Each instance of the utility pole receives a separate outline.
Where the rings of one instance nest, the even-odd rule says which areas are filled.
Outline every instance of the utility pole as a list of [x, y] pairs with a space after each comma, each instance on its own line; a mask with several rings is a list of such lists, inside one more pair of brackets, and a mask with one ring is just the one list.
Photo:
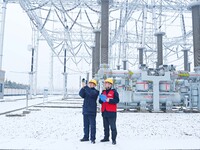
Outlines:
[[33, 95], [37, 95], [37, 79], [38, 63], [38, 57], [39, 41], [39, 30], [37, 29], [33, 26], [32, 29], [32, 45], [34, 46], [32, 46], [34, 49], [34, 56], [33, 60], [34, 58], [33, 69], [33, 73], [34, 71], [33, 76]]
[[68, 35], [67, 37], [68, 31], [67, 21], [65, 19], [64, 22], [65, 20], [64, 35], [64, 41], [65, 39], [64, 46], [64, 65], [63, 80], [64, 83], [63, 88], [63, 99], [67, 99], [68, 95], [67, 84], [67, 77], [68, 73], [67, 75], [66, 64], [66, 60], [67, 48], [68, 42], [67, 44], [67, 39]]
[[3, 52], [4, 37], [5, 25], [6, 11], [7, 7], [6, 9], [7, 3], [8, 2], [4, 0], [2, 3], [2, 7], [1, 10], [2, 8], [1, 16], [0, 31], [0, 70], [2, 70], [2, 66]]
[[64, 71], [63, 75], [64, 79], [64, 92], [63, 99], [66, 99], [68, 94], [67, 89], [67, 78], [66, 65], [66, 47], [64, 50]]
[[53, 95], [54, 88], [53, 83], [53, 71], [54, 65], [53, 67], [54, 58], [54, 54], [52, 50], [50, 53], [50, 72], [49, 83], [49, 87], [50, 95]]
[[0, 95], [0, 99], [3, 99], [4, 93], [4, 85], [5, 75], [5, 71], [2, 70], [2, 66], [3, 52], [4, 36], [5, 23], [6, 13], [6, 9], [7, 1], [4, 0], [2, 3], [1, 13], [0, 22], [0, 88], [1, 86]]
[[34, 63], [34, 51], [35, 51], [33, 47], [31, 50], [32, 51], [31, 60], [31, 71], [29, 73], [29, 78], [30, 92], [30, 98], [32, 98], [33, 92], [33, 79], [34, 69], [33, 71]]

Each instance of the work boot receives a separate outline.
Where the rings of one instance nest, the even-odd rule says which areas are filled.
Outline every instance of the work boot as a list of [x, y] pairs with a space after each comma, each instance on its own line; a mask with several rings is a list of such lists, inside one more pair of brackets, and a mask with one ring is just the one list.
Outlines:
[[112, 143], [114, 145], [116, 145], [116, 140], [113, 140]]
[[103, 139], [99, 142], [108, 142], [110, 140], [108, 139], [104, 139], [106, 138]]
[[79, 140], [82, 142], [90, 141], [88, 140], [90, 139], [83, 138]]

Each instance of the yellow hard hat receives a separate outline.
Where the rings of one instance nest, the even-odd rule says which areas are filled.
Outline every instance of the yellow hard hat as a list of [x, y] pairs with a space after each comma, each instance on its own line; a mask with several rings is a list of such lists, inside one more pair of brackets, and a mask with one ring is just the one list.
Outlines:
[[113, 79], [112, 78], [108, 78], [103, 82], [107, 82], [113, 84]]
[[93, 84], [97, 85], [97, 81], [94, 79], [92, 79], [88, 82], [91, 83], [95, 83]]

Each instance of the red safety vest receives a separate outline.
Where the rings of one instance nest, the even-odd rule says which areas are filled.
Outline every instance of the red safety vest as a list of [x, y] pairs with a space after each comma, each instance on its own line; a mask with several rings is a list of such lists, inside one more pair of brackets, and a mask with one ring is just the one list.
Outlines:
[[[103, 102], [105, 103], [102, 103], [101, 112], [104, 112], [105, 110], [109, 112], [117, 112], [117, 104], [111, 104], [107, 102]], [[106, 90], [105, 92], [104, 90], [102, 94], [105, 95], [106, 95], [106, 97], [110, 99], [114, 99], [114, 92], [115, 91], [111, 90], [107, 93], [109, 94], [106, 94]]]

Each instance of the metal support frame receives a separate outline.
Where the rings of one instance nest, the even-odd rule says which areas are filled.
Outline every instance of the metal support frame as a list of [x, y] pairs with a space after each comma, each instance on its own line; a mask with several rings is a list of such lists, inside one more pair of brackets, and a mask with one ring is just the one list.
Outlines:
[[3, 50], [4, 36], [5, 26], [6, 12], [7, 1], [3, 1], [2, 8], [1, 17], [0, 32], [0, 70], [2, 70], [2, 66], [3, 54]]
[[58, 58], [62, 65], [63, 63], [60, 58], [58, 54], [55, 51], [55, 50], [54, 46], [53, 41], [48, 33], [45, 28], [44, 28], [41, 20], [37, 13], [34, 11], [30, 11], [31, 7], [32, 9], [31, 5], [31, 1], [29, 0], [23, 1], [25, 0], [19, 0], [20, 5], [27, 14], [30, 19], [33, 23], [34, 24], [35, 24], [37, 28], [40, 32], [44, 38], [51, 49], [51, 50], [56, 57]]
[[90, 73], [88, 71], [86, 75], [87, 79], [87, 83], [89, 83], [89, 77]]
[[34, 67], [34, 57], [35, 53], [34, 55], [35, 50], [33, 47], [31, 50], [32, 54], [31, 55], [31, 71], [29, 73], [29, 79], [30, 93], [30, 98], [32, 98], [33, 92], [33, 81]]
[[199, 112], [200, 110], [200, 84], [198, 82], [197, 86], [198, 90], [198, 95], [197, 108]]
[[141, 47], [144, 47], [145, 45], [145, 39], [146, 29], [147, 15], [147, 8], [145, 7], [143, 11], [143, 17], [142, 30], [142, 41], [141, 39], [142, 43], [141, 41]]
[[95, 74], [96, 69], [95, 58], [95, 47], [93, 46], [91, 47], [92, 51], [92, 76], [94, 79], [96, 72]]
[[33, 30], [32, 33], [32, 48], [34, 49], [33, 64], [33, 78], [32, 82], [34, 83], [32, 83], [33, 89], [33, 95], [37, 95], [37, 82], [38, 66], [38, 57], [39, 41], [39, 30], [38, 30], [34, 27], [31, 29]]
[[63, 88], [64, 94], [63, 95], [63, 99], [66, 99], [68, 97], [68, 93], [67, 90], [68, 92], [67, 87], [67, 77], [66, 64], [66, 56], [67, 50], [65, 47], [64, 52], [64, 74], [63, 72], [64, 82], [63, 80], [64, 84], [64, 88], [63, 86], [64, 90]]
[[[180, 6], [179, 7], [178, 2], [174, 5], [175, 4], [164, 3], [166, 2], [161, 3], [162, 8], [161, 6], [157, 4], [156, 5], [155, 0], [152, 0], [150, 5], [148, 1], [144, 6], [143, 2], [137, 0], [135, 1], [130, 2], [132, 3], [127, 2], [129, 7], [128, 6], [127, 15], [123, 15], [122, 18], [122, 23], [116, 31], [116, 33], [110, 41], [113, 41], [109, 44], [112, 46], [117, 40], [120, 37], [121, 31], [125, 31], [124, 28], [126, 27], [127, 23], [131, 18], [134, 11], [137, 10], [141, 10], [145, 8], [144, 13], [144, 17], [145, 15], [145, 11], [149, 10], [150, 9], [154, 10], [154, 21], [156, 21], [156, 14], [160, 7], [161, 13], [160, 11], [160, 21], [162, 14], [161, 16], [162, 11], [171, 10], [179, 11], [182, 10], [186, 11], [185, 8], [184, 4]], [[25, 0], [27, 1], [21, 0], [9, 0], [7, 1], [14, 2], [20, 2], [20, 3], [22, 7], [28, 15], [30, 19], [34, 22], [38, 29], [44, 37], [47, 42], [51, 48], [53, 52], [51, 57], [51, 61], [50, 66], [51, 64], [50, 75], [50, 80], [51, 84], [52, 84], [50, 89], [53, 89], [53, 56], [55, 56], [59, 57], [55, 51], [54, 52], [53, 42], [55, 42], [48, 33], [48, 32], [42, 25], [42, 17], [35, 13], [35, 11], [30, 11], [33, 7], [32, 8], [34, 1], [36, 5], [36, 2], [33, 0]], [[113, 6], [111, 9], [115, 8], [119, 8], [125, 10], [124, 7], [125, 2], [121, 2], [117, 3], [114, 2]], [[101, 60], [103, 59], [102, 63], [100, 64], [108, 64], [108, 58], [105, 58], [107, 57], [101, 55]], [[74, 5], [81, 1], [76, 1], [70, 0], [69, 2], [65, 2], [66, 5], [68, 5], [67, 3], [73, 4]], [[100, 0], [102, 1], [102, 5], [108, 2], [110, 2], [110, 0]], [[103, 50], [104, 55], [106, 54], [108, 57], [108, 53], [106, 51], [108, 51], [108, 46], [106, 45], [107, 46], [107, 50]], [[51, 1], [57, 5], [61, 3], [55, 0]], [[109, 16], [107, 15], [109, 14], [105, 15], [102, 14], [102, 20]], [[107, 10], [109, 9], [109, 5], [106, 4], [106, 8], [105, 6], [104, 9], [108, 9], [105, 11], [107, 14]], [[104, 36], [102, 36], [106, 42], [109, 40]], [[94, 2], [96, 5], [96, 2], [92, 1], [91, 2], [93, 7]], [[42, 1], [38, 1], [37, 4], [42, 3]], [[145, 33], [144, 30], [144, 23], [143, 26], [143, 34]], [[103, 29], [105, 34], [107, 29]], [[47, 7], [52, 5], [49, 3]], [[158, 62], [158, 66], [162, 64]], [[143, 42], [145, 39], [143, 35], [143, 37]], [[172, 42], [176, 43], [178, 41], [174, 41]], [[159, 25], [161, 26], [161, 20]], [[101, 42], [105, 42], [102, 39]], [[60, 4], [59, 6], [58, 8], [60, 8]], [[111, 11], [108, 13], [112, 13]], [[101, 23], [103, 24], [103, 20]], [[105, 28], [107, 28], [107, 24], [106, 26]], [[152, 6], [153, 1], [154, 3]], [[169, 42], [170, 44], [172, 41]], [[181, 8], [184, 7], [183, 9]], [[146, 18], [145, 16], [144, 19]], [[101, 27], [104, 28], [103, 26]], [[148, 32], [148, 27], [147, 30]], [[188, 33], [187, 36], [189, 35]], [[144, 41], [143, 44], [144, 46]], [[162, 52], [161, 50], [160, 53]]]
[[101, 55], [100, 50], [101, 44], [100, 46], [101, 42], [100, 44], [101, 40], [101, 31], [99, 30], [94, 30], [95, 36], [95, 46], [93, 47], [95, 47], [94, 51], [95, 49], [94, 58], [94, 63], [95, 67], [94, 69], [94, 73], [95, 75], [98, 71], [100, 67], [100, 57]]
[[170, 72], [165, 72], [165, 75], [163, 76], [148, 76], [146, 71], [142, 71], [141, 78], [141, 80], [146, 81], [152, 81], [153, 83], [153, 111], [155, 112], [159, 112], [160, 110], [160, 105], [159, 101], [160, 97], [159, 85], [160, 81], [171, 81], [170, 74]]
[[3, 99], [4, 93], [4, 85], [5, 75], [5, 71], [2, 70], [3, 53], [4, 45], [4, 35], [5, 27], [6, 11], [7, 2], [6, 0], [2, 0], [4, 1], [0, 3], [2, 3], [1, 13], [0, 11], [1, 14], [0, 19], [1, 19], [0, 22], [0, 99]]
[[49, 70], [50, 68], [49, 77], [49, 89], [50, 95], [53, 95], [54, 87], [54, 83], [52, 82], [54, 82], [53, 78], [54, 80], [53, 76], [54, 64], [53, 66], [54, 60], [54, 54], [51, 50], [50, 52], [50, 66]]

